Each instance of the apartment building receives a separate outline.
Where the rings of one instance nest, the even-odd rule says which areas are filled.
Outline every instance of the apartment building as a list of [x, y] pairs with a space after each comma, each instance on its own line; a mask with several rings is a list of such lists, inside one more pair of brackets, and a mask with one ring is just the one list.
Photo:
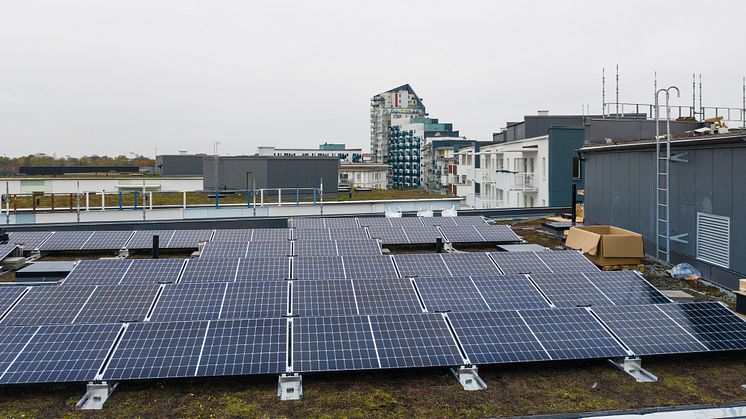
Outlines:
[[391, 128], [398, 121], [407, 121], [411, 118], [423, 117], [427, 116], [425, 106], [409, 84], [405, 84], [376, 95], [371, 99], [370, 110], [370, 122], [371, 126], [370, 137], [370, 146], [373, 163], [388, 163]]

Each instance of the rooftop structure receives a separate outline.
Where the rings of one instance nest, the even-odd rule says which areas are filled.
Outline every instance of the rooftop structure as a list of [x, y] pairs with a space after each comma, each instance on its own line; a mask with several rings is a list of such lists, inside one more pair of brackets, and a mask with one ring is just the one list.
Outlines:
[[388, 163], [389, 153], [390, 131], [392, 125], [401, 120], [407, 121], [411, 118], [427, 117], [425, 106], [409, 84], [405, 84], [376, 95], [371, 99], [370, 114], [371, 133], [370, 146], [373, 162], [380, 163]]
[[311, 149], [299, 148], [295, 149], [287, 148], [279, 148], [271, 146], [262, 146], [257, 148], [257, 156], [306, 156], [315, 157], [319, 156], [336, 157], [342, 162], [347, 163], [355, 163], [363, 161], [363, 150], [358, 148], [350, 149], [346, 148], [344, 144], [321, 144], [318, 149]]

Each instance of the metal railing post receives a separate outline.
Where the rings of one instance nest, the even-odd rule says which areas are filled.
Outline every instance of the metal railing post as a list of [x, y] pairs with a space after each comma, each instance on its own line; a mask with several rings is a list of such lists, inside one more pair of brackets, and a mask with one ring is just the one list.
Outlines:
[[[137, 199], [138, 201], [138, 193], [135, 189], [135, 191], [133, 191], [133, 205], [134, 210], [138, 210]], [[121, 209], [121, 205], [120, 203], [120, 207]]]
[[299, 205], [299, 188], [296, 188], [296, 207], [300, 206]]

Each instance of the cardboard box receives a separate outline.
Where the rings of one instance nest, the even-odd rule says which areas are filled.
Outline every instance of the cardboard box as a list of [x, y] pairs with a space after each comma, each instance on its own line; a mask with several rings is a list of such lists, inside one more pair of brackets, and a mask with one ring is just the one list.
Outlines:
[[567, 234], [566, 245], [571, 248], [582, 250], [586, 257], [598, 266], [627, 265], [639, 264], [644, 255], [643, 240], [640, 234], [613, 226], [577, 226], [569, 229]]

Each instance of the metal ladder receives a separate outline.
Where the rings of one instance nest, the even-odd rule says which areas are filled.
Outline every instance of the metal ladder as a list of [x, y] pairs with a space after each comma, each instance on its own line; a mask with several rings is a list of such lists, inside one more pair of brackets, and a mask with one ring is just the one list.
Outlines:
[[[666, 139], [661, 141], [660, 135], [656, 135], [656, 258], [670, 262], [670, 222], [669, 179], [671, 152], [670, 135], [666, 135]], [[656, 121], [656, 133], [658, 130], [658, 121]]]

